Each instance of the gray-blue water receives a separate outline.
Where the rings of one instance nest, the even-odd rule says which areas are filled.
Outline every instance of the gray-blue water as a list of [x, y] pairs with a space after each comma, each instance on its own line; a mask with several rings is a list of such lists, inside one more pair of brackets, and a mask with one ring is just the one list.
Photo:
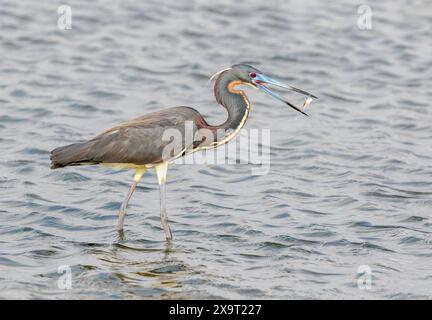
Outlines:
[[[55, 299], [226, 298], [263, 299], [432, 298], [432, 71], [432, 5], [429, 0], [373, 1], [223, 1], [216, 3], [205, 1], [63, 1], [0, 0], [0, 298], [40, 298]], [[223, 122], [225, 111], [215, 103], [208, 77], [215, 72], [237, 62], [250, 62], [267, 74], [320, 96], [309, 108], [310, 118], [306, 118], [258, 91], [246, 89], [253, 108], [245, 129], [271, 129], [271, 166], [267, 175], [251, 175], [251, 165], [174, 165], [168, 173], [167, 200], [174, 242], [166, 244], [159, 220], [159, 192], [154, 172], [145, 175], [131, 203], [126, 219], [124, 240], [116, 232], [117, 211], [131, 183], [133, 172], [97, 167], [68, 168], [54, 171], [49, 169], [49, 151], [58, 146], [92, 138], [96, 133], [115, 124], [161, 108], [182, 105], [194, 106], [213, 123]], [[72, 7], [72, 30], [59, 30], [57, 8], [65, 3]], [[71, 267], [71, 290], [59, 284], [59, 266]], [[371, 6], [372, 22], [364, 28], [362, 14], [357, 11], [362, 3]], [[302, 102], [295, 95], [284, 93], [297, 104]]]

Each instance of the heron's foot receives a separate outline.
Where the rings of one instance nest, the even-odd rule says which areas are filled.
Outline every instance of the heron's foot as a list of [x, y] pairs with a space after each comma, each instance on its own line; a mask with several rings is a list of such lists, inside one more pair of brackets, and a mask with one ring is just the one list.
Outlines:
[[118, 241], [123, 241], [127, 238], [125, 238], [125, 234], [123, 229], [118, 229]]

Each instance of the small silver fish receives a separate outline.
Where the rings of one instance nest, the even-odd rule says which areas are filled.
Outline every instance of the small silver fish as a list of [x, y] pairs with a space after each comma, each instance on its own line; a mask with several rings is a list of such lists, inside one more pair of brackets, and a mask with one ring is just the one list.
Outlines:
[[307, 98], [306, 96], [304, 103], [302, 107], [303, 111], [308, 107], [313, 100], [312, 98], [308, 96]]

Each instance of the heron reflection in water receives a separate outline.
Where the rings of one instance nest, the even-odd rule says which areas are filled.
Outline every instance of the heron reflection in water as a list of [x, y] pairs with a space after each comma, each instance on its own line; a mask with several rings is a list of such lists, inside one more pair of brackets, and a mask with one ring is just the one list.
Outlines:
[[[118, 222], [118, 229], [123, 230], [126, 209], [129, 201], [144, 173], [150, 168], [155, 168], [157, 175], [160, 191], [160, 213], [161, 223], [167, 240], [172, 239], [172, 233], [168, 223], [166, 208], [166, 181], [168, 165], [171, 161], [190, 153], [205, 149], [216, 148], [228, 142], [234, 138], [245, 124], [250, 111], [251, 105], [245, 93], [237, 86], [247, 85], [258, 89], [305, 115], [306, 113], [269, 89], [266, 85], [273, 85], [302, 94], [306, 97], [305, 105], [318, 98], [307, 92], [285, 84], [266, 76], [256, 68], [245, 64], [237, 64], [216, 73], [211, 79], [215, 79], [214, 92], [217, 103], [224, 107], [228, 113], [227, 121], [219, 125], [210, 125], [198, 111], [193, 108], [184, 106], [169, 108], [154, 112], [115, 126], [101, 133], [90, 140], [54, 149], [51, 153], [51, 168], [55, 169], [68, 166], [101, 164], [106, 166], [131, 169], [135, 170], [134, 180], [127, 195], [120, 208]], [[168, 154], [164, 151], [173, 141], [163, 139], [163, 133], [170, 129], [174, 129], [181, 133], [183, 138], [175, 140], [173, 150], [180, 150], [175, 154], [171, 152]], [[193, 137], [192, 142], [185, 138], [186, 122], [192, 123]], [[204, 130], [215, 133], [211, 139], [199, 133]]]

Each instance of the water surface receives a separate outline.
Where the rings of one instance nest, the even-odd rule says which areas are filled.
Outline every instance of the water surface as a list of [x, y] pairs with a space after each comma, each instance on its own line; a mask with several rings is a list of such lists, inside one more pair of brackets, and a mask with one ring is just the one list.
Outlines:
[[[432, 114], [430, 101], [432, 97], [432, 8], [429, 1], [376, 1], [372, 2], [372, 30], [362, 30], [357, 26], [359, 1], [324, 2], [320, 1], [223, 1], [217, 4], [195, 0], [183, 4], [172, 1], [71, 1], [73, 16], [71, 31], [57, 29], [57, 8], [62, 2], [1, 0], [0, 13], [0, 298], [74, 299], [211, 298], [271, 299], [432, 298]], [[69, 168], [55, 171], [49, 170], [49, 151], [55, 147], [91, 138], [96, 133], [112, 125], [164, 107], [190, 105], [203, 112], [213, 124], [224, 120], [224, 110], [215, 103], [208, 77], [215, 72], [237, 62], [249, 62], [270, 75], [318, 95], [321, 99], [311, 106], [309, 119], [248, 88], [253, 109], [246, 128], [271, 129], [271, 166], [267, 175], [251, 175], [251, 165], [173, 165], [168, 173], [167, 200], [174, 242], [167, 244], [160, 226], [158, 188], [153, 171], [146, 175], [131, 202], [126, 220], [124, 240], [116, 233], [117, 212], [131, 182], [133, 172], [94, 167]], [[71, 266], [72, 290], [58, 288], [59, 266]], [[372, 272], [372, 289], [358, 288], [360, 266], [367, 266]], [[297, 105], [302, 101], [289, 95]]]

